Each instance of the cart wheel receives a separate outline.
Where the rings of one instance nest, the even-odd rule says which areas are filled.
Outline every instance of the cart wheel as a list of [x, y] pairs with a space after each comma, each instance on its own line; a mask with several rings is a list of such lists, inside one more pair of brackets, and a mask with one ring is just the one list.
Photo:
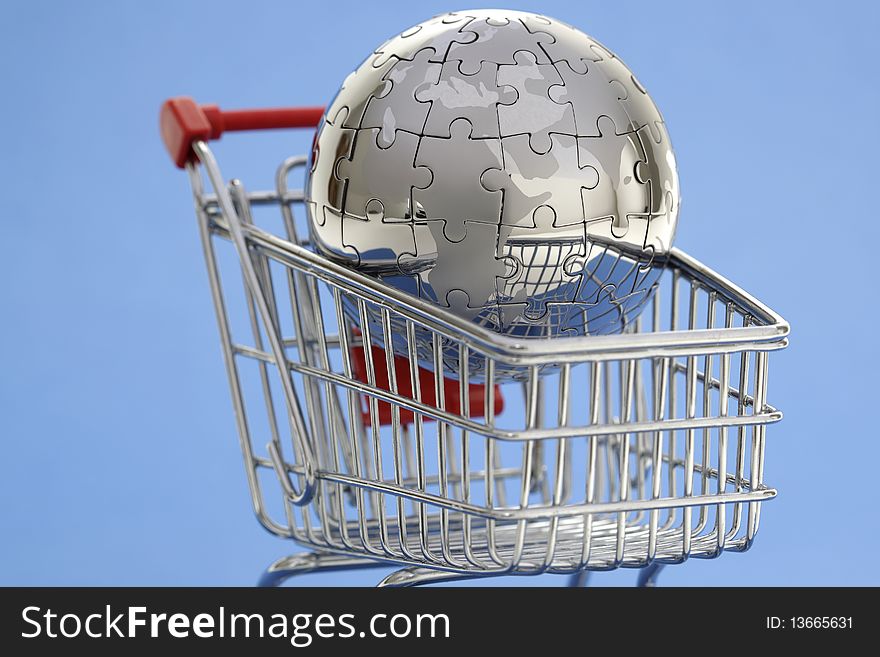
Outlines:
[[281, 558], [268, 567], [258, 580], [258, 587], [276, 587], [281, 585], [290, 578], [295, 576], [309, 573], [358, 568], [376, 568], [385, 565], [378, 561], [328, 552], [303, 552]]
[[588, 583], [590, 576], [590, 570], [580, 570], [570, 576], [568, 587], [579, 588], [585, 587]]
[[657, 587], [657, 577], [664, 567], [661, 563], [654, 562], [641, 570], [637, 582], [637, 587]]

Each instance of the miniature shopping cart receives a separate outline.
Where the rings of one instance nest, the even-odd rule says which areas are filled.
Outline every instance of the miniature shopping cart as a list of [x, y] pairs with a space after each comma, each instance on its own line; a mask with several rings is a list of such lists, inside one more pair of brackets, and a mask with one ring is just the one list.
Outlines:
[[[625, 567], [642, 568], [641, 583], [650, 583], [659, 566], [749, 549], [757, 534], [762, 503], [777, 494], [763, 482], [766, 427], [783, 417], [767, 400], [769, 354], [787, 345], [788, 325], [776, 312], [678, 249], [668, 255], [661, 285], [636, 323], [622, 335], [527, 340], [499, 335], [316, 254], [309, 246], [302, 210], [305, 157], [288, 158], [278, 169], [274, 191], [247, 191], [239, 180], [225, 181], [207, 142], [227, 131], [315, 126], [322, 118], [322, 108], [226, 112], [179, 97], [164, 103], [161, 114], [162, 135], [175, 163], [187, 171], [192, 187], [250, 492], [257, 517], [270, 532], [310, 548], [272, 564], [261, 583], [276, 584], [297, 573], [394, 564], [401, 566], [382, 585], [410, 585], [462, 578], [549, 573], [574, 574]], [[526, 373], [516, 382], [495, 375], [513, 366]], [[417, 355], [426, 339], [434, 358], [432, 367]], [[406, 353], [382, 349], [379, 345], [407, 345]], [[381, 318], [376, 322], [352, 322], [352, 316]]]

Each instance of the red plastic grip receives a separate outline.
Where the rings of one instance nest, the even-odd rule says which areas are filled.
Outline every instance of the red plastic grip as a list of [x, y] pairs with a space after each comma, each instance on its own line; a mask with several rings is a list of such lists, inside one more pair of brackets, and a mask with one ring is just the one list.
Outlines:
[[[409, 359], [395, 355], [393, 361], [398, 394], [409, 399], [414, 399], [411, 382]], [[391, 390], [384, 348], [375, 345], [371, 345], [375, 382], [376, 387], [385, 390]], [[434, 373], [419, 366], [418, 373], [421, 401], [428, 406], [438, 407], [435, 388]], [[444, 377], [443, 387], [444, 391], [445, 410], [453, 414], [461, 414], [460, 381]], [[470, 417], [485, 417], [485, 385], [471, 383], [468, 387], [468, 408]], [[350, 349], [354, 377], [363, 383], [368, 383], [364, 347], [356, 346]], [[378, 416], [377, 420], [380, 425], [390, 425], [392, 421], [392, 409], [389, 403], [380, 400], [377, 405]], [[493, 414], [500, 415], [505, 405], [500, 387], [496, 385], [494, 391]], [[371, 422], [371, 412], [366, 396], [362, 395], [362, 415], [364, 423], [369, 426]], [[402, 425], [411, 424], [414, 420], [414, 413], [401, 407], [398, 416]]]
[[314, 128], [319, 122], [324, 112], [324, 107], [280, 108], [223, 111], [217, 105], [198, 105], [189, 97], [177, 97], [164, 102], [160, 111], [160, 130], [163, 141], [175, 165], [181, 168], [193, 157], [191, 149], [193, 141], [219, 139], [224, 132], [298, 128]]

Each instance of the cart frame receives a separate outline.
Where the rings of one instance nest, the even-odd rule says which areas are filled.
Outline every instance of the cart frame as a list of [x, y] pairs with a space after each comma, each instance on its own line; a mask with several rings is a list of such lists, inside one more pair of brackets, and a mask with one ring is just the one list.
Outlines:
[[[767, 402], [768, 355], [788, 345], [789, 326], [776, 312], [701, 263], [675, 248], [666, 259], [662, 285], [634, 326], [621, 335], [528, 339], [498, 335], [370, 277], [330, 261], [311, 250], [295, 209], [303, 204], [303, 191], [289, 186], [290, 173], [305, 169], [307, 157], [289, 158], [278, 168], [275, 190], [248, 192], [237, 179], [227, 184], [207, 142], [225, 131], [315, 126], [322, 108], [226, 112], [179, 97], [165, 103], [161, 116], [163, 137], [174, 162], [187, 170], [190, 179], [252, 502], [263, 527], [311, 549], [274, 562], [260, 581], [273, 586], [300, 572], [397, 564], [404, 567], [381, 582], [395, 586], [511, 574], [568, 573], [581, 582], [586, 571], [641, 567], [640, 584], [651, 585], [661, 565], [749, 549], [758, 530], [761, 504], [777, 494], [763, 482], [766, 429], [783, 415]], [[243, 283], [240, 307], [231, 304], [218, 245], [231, 243]], [[268, 208], [280, 211], [281, 230], [261, 228], [254, 216]], [[228, 309], [248, 314], [248, 340], [238, 336]], [[523, 405], [498, 415], [500, 395], [510, 396], [522, 392]], [[495, 371], [522, 370], [519, 381], [495, 378]], [[427, 347], [434, 360], [427, 369], [419, 357]], [[403, 343], [406, 354], [375, 347]], [[258, 429], [253, 420], [259, 407], [267, 421]]]

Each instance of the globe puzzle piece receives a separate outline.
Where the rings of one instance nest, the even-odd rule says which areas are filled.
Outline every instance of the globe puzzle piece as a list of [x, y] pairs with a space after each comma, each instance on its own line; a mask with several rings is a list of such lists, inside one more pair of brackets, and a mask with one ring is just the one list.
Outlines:
[[[502, 138], [503, 170], [486, 172], [483, 177], [483, 186], [493, 191], [497, 189], [504, 191], [504, 203], [500, 223], [506, 226], [524, 228], [537, 228], [533, 212], [540, 206], [551, 205], [556, 217], [551, 228], [584, 222], [583, 207], [580, 190], [582, 186], [594, 187], [598, 182], [598, 171], [592, 167], [582, 169], [579, 162], [576, 137], [566, 135], [552, 135], [550, 148], [545, 154], [538, 154], [531, 148], [529, 134]], [[549, 191], [547, 181], [553, 178], [553, 193]]]
[[630, 130], [637, 130], [662, 119], [654, 104], [641, 84], [617, 56], [612, 55], [603, 59], [596, 64], [608, 78], [617, 95], [618, 101], [629, 119]]
[[390, 91], [391, 85], [384, 77], [397, 61], [391, 60], [379, 67], [366, 69], [362, 68], [357, 69], [348, 75], [344, 81], [342, 86], [328, 107], [325, 114], [327, 120], [338, 127], [357, 129], [361, 127], [361, 123], [367, 107], [373, 98], [382, 96]]
[[563, 22], [538, 15], [522, 17], [521, 21], [531, 33], [546, 31], [552, 34], [553, 40], [549, 42], [543, 42], [539, 45], [553, 64], [563, 61], [567, 62], [573, 71], [582, 74], [586, 74], [589, 62], [596, 62], [604, 58], [592, 47], [600, 44], [579, 30]]
[[[450, 242], [460, 242], [466, 235], [468, 222], [498, 224], [501, 217], [502, 193], [489, 191], [481, 185], [481, 176], [487, 170], [501, 167], [501, 143], [496, 139], [472, 139], [473, 126], [466, 118], [455, 119], [450, 126], [451, 138], [423, 137], [419, 144], [415, 164], [433, 171], [442, 169], [444, 176], [434, 176], [430, 185], [412, 189], [413, 204], [419, 204], [425, 213], [424, 221], [440, 221], [444, 223], [443, 233]], [[456, 166], [449, 167], [448, 162], [457, 162]]]
[[[333, 122], [323, 122], [314, 143], [311, 161], [311, 171], [307, 181], [306, 198], [314, 197], [314, 191], [308, 187], [316, 181], [322, 181], [326, 186], [324, 192], [326, 196], [325, 205], [338, 211], [343, 210], [345, 182], [335, 176], [335, 168], [339, 159], [351, 157], [356, 130], [339, 126], [343, 125], [348, 113], [348, 109], [344, 107], [333, 117]], [[319, 225], [323, 225], [324, 213], [316, 213]]]
[[583, 225], [575, 225], [565, 231], [557, 230], [553, 240], [545, 239], [546, 232], [553, 229], [555, 214], [553, 207], [546, 205], [537, 208], [532, 215], [536, 230], [500, 226], [499, 254], [516, 262], [515, 272], [496, 280], [498, 304], [518, 306], [523, 303], [518, 315], [529, 321], [539, 320], [546, 314], [549, 302], [573, 302], [577, 297], [579, 277], [564, 270], [564, 264], [574, 257], [583, 256], [587, 248]]
[[[447, 57], [447, 61], [461, 61], [460, 70], [466, 74], [476, 74], [484, 61], [500, 64], [515, 64], [515, 51], [526, 50], [534, 52], [539, 63], [550, 63], [549, 59], [539, 47], [541, 43], [552, 42], [553, 36], [545, 32], [530, 33], [521, 21], [499, 16], [473, 20], [461, 29], [476, 34], [476, 39], [469, 43], [451, 43]], [[494, 38], [503, 29], [503, 39]], [[509, 45], [514, 42], [518, 45], [514, 50]]]
[[644, 236], [643, 246], [664, 253], [671, 248], [676, 226], [677, 204], [679, 196], [678, 183], [673, 152], [667, 146], [668, 138], [664, 122], [654, 122], [639, 129], [636, 135], [645, 154], [644, 163], [636, 167], [636, 176], [649, 189], [649, 197], [646, 211], [627, 216], [630, 226], [644, 222]]
[[550, 98], [548, 90], [563, 82], [553, 64], [540, 64], [534, 52], [522, 50], [514, 54], [515, 63], [511, 65], [499, 65], [497, 80], [499, 86], [509, 86], [517, 91], [518, 97], [515, 103], [498, 107], [498, 118], [501, 137], [525, 134], [530, 136], [529, 144], [536, 153], [543, 154], [551, 149], [551, 133], [577, 134], [571, 104], [557, 104]]
[[[618, 318], [625, 323], [615, 327], [606, 321], [603, 325], [605, 332], [622, 330], [625, 324], [638, 313], [655, 288], [662, 269], [653, 265], [653, 249], [645, 249], [638, 257], [622, 252], [610, 246], [604, 246], [595, 242], [590, 245], [589, 254], [585, 257], [574, 256], [565, 263], [566, 270], [580, 279], [576, 305], [585, 305], [583, 310], [572, 311], [581, 314], [584, 321], [589, 320], [589, 331], [598, 331], [600, 318], [610, 321], [608, 304], [613, 302], [622, 311]], [[584, 326], [577, 320], [570, 323], [572, 328], [582, 332]], [[572, 315], [570, 319], [581, 315]], [[609, 295], [608, 300], [602, 295]]]
[[[462, 31], [475, 17], [460, 13], [451, 12], [446, 14], [439, 15], [428, 21], [408, 29], [379, 46], [373, 53], [372, 66], [380, 67], [391, 61], [412, 59], [416, 52], [422, 48], [427, 47], [433, 51], [429, 61], [440, 63], [446, 61], [448, 50], [453, 43], [466, 44], [475, 41], [477, 37], [476, 33]], [[460, 27], [457, 32], [453, 27]]]
[[577, 73], [566, 60], [554, 64], [563, 83], [549, 87], [548, 94], [552, 101], [572, 108], [577, 136], [600, 136], [597, 130], [597, 122], [601, 116], [607, 116], [613, 121], [615, 133], [620, 134], [632, 131], [630, 119], [621, 103], [606, 104], [599, 107], [592, 100], [599, 97], [605, 97], [618, 92], [611, 87], [611, 81], [601, 69], [598, 63], [588, 65], [585, 73]]
[[431, 104], [417, 100], [415, 90], [426, 85], [435, 86], [439, 80], [441, 64], [429, 62], [433, 50], [423, 49], [418, 51], [412, 60], [399, 60], [383, 76], [389, 88], [383, 90], [382, 95], [371, 98], [361, 121], [360, 128], [380, 128], [376, 142], [383, 148], [388, 148], [393, 144], [398, 130], [418, 134], [422, 133]]
[[515, 264], [497, 254], [498, 234], [499, 226], [490, 224], [478, 223], [469, 224], [466, 234], [458, 243], [451, 243], [445, 237], [441, 224], [434, 222], [414, 225], [417, 242], [422, 249], [427, 244], [433, 245], [432, 266], [424, 268], [419, 272], [422, 290], [425, 297], [441, 305], [447, 305], [447, 296], [452, 290], [461, 289], [461, 271], [462, 263], [479, 261], [485, 274], [478, 280], [468, 281], [467, 293], [472, 304], [494, 305], [496, 294], [496, 278], [506, 276]]
[[450, 124], [457, 119], [466, 118], [472, 125], [471, 138], [500, 137], [498, 115], [499, 107], [514, 103], [517, 99], [517, 93], [512, 89], [499, 86], [496, 80], [499, 65], [484, 61], [477, 74], [467, 75], [461, 73], [458, 61], [444, 62], [439, 81], [435, 84], [426, 84], [416, 90], [415, 96], [418, 101], [431, 103], [423, 134], [429, 136], [450, 138]]
[[[640, 232], [640, 226], [631, 227], [631, 219], [638, 215], [648, 213], [651, 206], [651, 188], [646, 181], [648, 159], [640, 137], [635, 133], [615, 134], [613, 121], [608, 116], [601, 116], [597, 122], [598, 137], [577, 137], [579, 163], [596, 168], [598, 172], [598, 182], [594, 187], [581, 189], [584, 222], [588, 225], [588, 236], [607, 243], [617, 242], [620, 246], [630, 246], [637, 250], [645, 246], [645, 231]], [[569, 220], [561, 217], [558, 225], [566, 225]]]
[[342, 212], [333, 209], [325, 205], [320, 210], [324, 220], [320, 223], [313, 221], [311, 236], [316, 246], [329, 257], [335, 260], [343, 262], [354, 267], [359, 267], [361, 263], [360, 254], [357, 247], [346, 245], [343, 230], [345, 219]]
[[[345, 214], [359, 219], [390, 223], [411, 221], [410, 192], [412, 187], [425, 187], [430, 184], [432, 175], [429, 169], [413, 164], [419, 139], [417, 135], [399, 131], [392, 145], [384, 149], [378, 144], [379, 128], [358, 129], [350, 159], [343, 157], [338, 160], [336, 166], [336, 176], [341, 180], [357, 179], [358, 185], [347, 185], [345, 197]], [[396, 175], [388, 175], [393, 171]]]

